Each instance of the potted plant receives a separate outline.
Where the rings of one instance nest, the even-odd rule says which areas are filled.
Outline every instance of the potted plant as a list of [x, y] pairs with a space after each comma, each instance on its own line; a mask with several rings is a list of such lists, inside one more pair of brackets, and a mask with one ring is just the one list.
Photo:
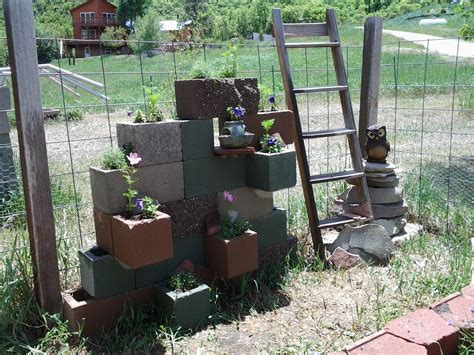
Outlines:
[[208, 286], [199, 282], [193, 272], [183, 271], [177, 271], [164, 282], [156, 286], [157, 303], [164, 308], [165, 314], [173, 318], [174, 323], [184, 328], [190, 328], [194, 329], [205, 323], [210, 313], [210, 290]]
[[195, 119], [212, 119], [217, 117], [221, 119], [223, 124], [227, 117], [227, 108], [238, 103], [245, 103], [247, 113], [253, 115], [258, 112], [259, 92], [256, 78], [236, 78], [238, 63], [237, 65], [238, 50], [236, 45], [230, 45], [224, 53], [225, 62], [222, 68], [218, 70], [218, 78], [212, 78], [208, 70], [202, 69], [203, 65], [199, 64], [191, 71], [193, 75], [190, 80], [179, 80], [175, 81], [175, 91], [177, 116], [182, 119], [192, 120]]
[[143, 159], [140, 166], [150, 166], [174, 162], [178, 162], [182, 160], [182, 150], [180, 122], [172, 120], [170, 121], [165, 121], [164, 116], [158, 105], [160, 97], [158, 90], [155, 86], [145, 86], [144, 90], [146, 98], [146, 113], [139, 110], [134, 112], [128, 111], [128, 118], [134, 120], [131, 122], [117, 123], [117, 139], [119, 146], [130, 143], [134, 149]]
[[219, 136], [220, 146], [223, 148], [231, 149], [238, 148], [243, 148], [249, 145], [254, 138], [254, 134], [249, 133], [245, 131], [245, 125], [243, 119], [246, 112], [245, 108], [239, 105], [235, 107], [228, 107], [227, 109], [228, 119], [225, 123], [223, 128]]
[[[129, 163], [126, 167], [122, 169], [123, 178], [127, 186], [126, 191], [122, 194], [126, 199], [125, 211], [121, 214], [110, 216], [110, 232], [103, 237], [98, 235], [97, 240], [98, 245], [111, 254], [120, 261], [134, 269], [172, 258], [173, 254], [171, 227], [171, 220], [170, 216], [159, 211], [159, 204], [149, 196], [137, 199], [138, 191], [133, 188], [135, 181], [136, 167], [141, 160], [137, 153], [131, 152], [126, 157]], [[109, 236], [112, 240], [105, 240]], [[108, 222], [105, 218], [104, 223]], [[103, 230], [108, 229], [104, 226]]]
[[[255, 271], [258, 267], [258, 244], [257, 233], [250, 229], [250, 222], [243, 220], [239, 220], [236, 212], [229, 208], [228, 214], [228, 218], [224, 218], [222, 221], [218, 218], [208, 218], [207, 232], [205, 238], [205, 257], [206, 265], [221, 276], [227, 278], [233, 278], [248, 272]], [[235, 201], [236, 197], [227, 192], [225, 196], [226, 200], [231, 203]], [[212, 223], [219, 223], [219, 225], [209, 225], [209, 221], [213, 221]]]
[[260, 150], [254, 154], [246, 156], [247, 182], [246, 186], [266, 191], [275, 191], [295, 186], [296, 184], [296, 158], [295, 151], [290, 149], [284, 148], [284, 144], [279, 137], [279, 135], [269, 134], [275, 122], [274, 118], [269, 120], [265, 120], [260, 124], [264, 133], [259, 140]]
[[252, 142], [252, 146], [259, 148], [259, 141], [258, 137], [260, 137], [265, 133], [262, 126], [262, 122], [271, 119], [275, 120], [271, 129], [273, 133], [278, 133], [281, 137], [284, 143], [288, 145], [294, 143], [294, 117], [292, 112], [288, 110], [278, 110], [278, 104], [276, 96], [268, 86], [264, 85], [259, 85], [260, 98], [259, 111], [256, 115], [250, 116], [246, 116], [244, 120], [247, 127], [247, 131], [255, 134], [256, 138]]

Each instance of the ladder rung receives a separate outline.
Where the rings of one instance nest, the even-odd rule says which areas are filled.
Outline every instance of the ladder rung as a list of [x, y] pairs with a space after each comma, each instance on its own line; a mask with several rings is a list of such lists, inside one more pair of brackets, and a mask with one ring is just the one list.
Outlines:
[[324, 229], [325, 228], [332, 228], [350, 223], [360, 222], [364, 222], [369, 220], [369, 218], [365, 217], [355, 218], [340, 216], [342, 217], [338, 217], [321, 220], [318, 226], [318, 228]]
[[348, 135], [357, 133], [355, 129], [343, 128], [336, 128], [338, 129], [333, 129], [317, 131], [303, 132], [302, 137], [304, 138], [302, 139], [320, 138], [331, 137], [333, 136]]
[[307, 42], [303, 43], [286, 43], [284, 47], [292, 49], [295, 48], [320, 48], [333, 47], [337, 47], [341, 44], [338, 42]]
[[364, 176], [364, 172], [358, 172], [354, 170], [349, 170], [345, 171], [318, 175], [311, 176], [309, 180], [311, 184], [321, 183], [330, 181], [334, 181], [341, 180], [349, 178], [359, 178], [363, 176]]
[[330, 92], [333, 91], [343, 91], [348, 90], [348, 86], [344, 85], [340, 85], [336, 86], [329, 86], [317, 87], [301, 88], [297, 88], [292, 91], [296, 94], [305, 93]]

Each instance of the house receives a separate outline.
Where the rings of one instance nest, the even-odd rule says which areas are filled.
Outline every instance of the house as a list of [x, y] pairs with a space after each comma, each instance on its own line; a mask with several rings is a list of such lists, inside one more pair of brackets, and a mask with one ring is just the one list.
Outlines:
[[109, 54], [110, 48], [101, 47], [99, 40], [101, 35], [107, 26], [120, 26], [116, 14], [116, 6], [105, 0], [88, 0], [86, 2], [70, 10], [72, 18], [74, 40], [67, 41], [67, 48], [70, 53], [75, 52], [75, 57], [88, 57], [103, 54]]
[[192, 32], [190, 28], [192, 21], [188, 20], [184, 22], [180, 22], [173, 20], [166, 20], [159, 23], [159, 27], [160, 31], [170, 33], [173, 37], [175, 41], [188, 42], [191, 38]]

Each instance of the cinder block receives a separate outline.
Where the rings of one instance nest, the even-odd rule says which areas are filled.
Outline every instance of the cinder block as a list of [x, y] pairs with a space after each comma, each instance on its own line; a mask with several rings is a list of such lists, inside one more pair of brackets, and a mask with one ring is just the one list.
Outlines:
[[[161, 203], [165, 203], [180, 200], [184, 198], [184, 188], [183, 165], [182, 161], [173, 163], [150, 166], [139, 168], [136, 177], [137, 180], [133, 188], [139, 192], [139, 196], [148, 196], [157, 200]], [[116, 214], [121, 213], [125, 210], [126, 200], [123, 194], [127, 188], [121, 170], [106, 170], [92, 167], [90, 171], [91, 186], [93, 203], [95, 207], [108, 214]]]
[[402, 338], [408, 341], [425, 347], [429, 354], [452, 354], [456, 353], [459, 336], [459, 332], [458, 328], [451, 326], [441, 317], [432, 310], [421, 309], [408, 314], [405, 316], [391, 321], [385, 326], [383, 330], [397, 337]]
[[348, 354], [389, 354], [393, 353], [402, 354], [417, 354], [421, 355], [428, 353], [425, 347], [409, 342], [401, 338], [392, 335], [383, 331], [371, 335], [345, 349]]
[[266, 191], [275, 191], [296, 186], [296, 156], [294, 150], [283, 150], [282, 152], [274, 154], [269, 154], [260, 152], [246, 156], [247, 171], [247, 186]]
[[284, 243], [287, 239], [287, 225], [286, 210], [284, 209], [277, 208], [272, 210], [269, 214], [256, 218], [250, 220], [251, 228], [253, 230], [258, 234], [258, 244], [259, 250], [277, 244]]
[[171, 216], [173, 239], [181, 239], [191, 235], [203, 234], [205, 226], [205, 219], [208, 215], [217, 211], [217, 195], [214, 194], [207, 195], [163, 204], [160, 208], [161, 211]]
[[163, 280], [173, 273], [180, 264], [186, 259], [190, 260], [193, 264], [198, 265], [204, 264], [204, 243], [202, 234], [194, 235], [184, 239], [174, 240], [173, 243], [173, 258], [159, 263], [143, 267], [135, 270], [135, 287], [137, 288], [156, 283]]
[[474, 305], [474, 300], [470, 297], [462, 296], [460, 291], [445, 298], [430, 306], [438, 315], [442, 317], [448, 322], [454, 326], [461, 328], [474, 328], [474, 314], [471, 309]]
[[135, 276], [133, 270], [126, 268], [122, 265], [103, 249], [96, 246], [90, 249], [79, 251], [79, 256], [81, 279], [81, 285], [90, 295], [96, 299], [100, 299], [110, 297], [131, 290], [135, 288]]
[[131, 143], [133, 149], [142, 159], [138, 166], [149, 166], [182, 161], [181, 128], [181, 123], [178, 121], [166, 121], [154, 123], [117, 123], [117, 139], [119, 146], [126, 144]]
[[218, 194], [218, 208], [221, 218], [228, 218], [227, 210], [238, 211], [238, 219], [249, 220], [269, 214], [273, 211], [273, 193], [266, 191], [245, 187], [228, 191], [238, 199], [233, 202], [226, 201], [222, 192]]
[[182, 155], [184, 161], [202, 158], [210, 157], [214, 155], [214, 143], [213, 120], [180, 120], [181, 126], [181, 133]]
[[0, 145], [5, 146], [11, 147], [11, 142], [10, 138], [9, 133], [0, 133]]
[[245, 157], [241, 156], [236, 157], [230, 156], [213, 157], [184, 161], [184, 171], [185, 197], [189, 198], [240, 188], [246, 186]]
[[210, 315], [210, 291], [209, 287], [205, 285], [201, 285], [191, 290], [184, 292], [177, 292], [169, 290], [165, 285], [157, 285], [155, 288], [158, 305], [162, 307], [165, 313], [173, 318], [174, 323], [183, 328], [187, 329], [189, 328], [194, 329], [207, 323], [208, 316]]
[[287, 236], [285, 241], [259, 250], [259, 257], [261, 261], [261, 265], [273, 265], [281, 262], [285, 262], [288, 256], [290, 260], [294, 260], [297, 255], [297, 238], [293, 236]]

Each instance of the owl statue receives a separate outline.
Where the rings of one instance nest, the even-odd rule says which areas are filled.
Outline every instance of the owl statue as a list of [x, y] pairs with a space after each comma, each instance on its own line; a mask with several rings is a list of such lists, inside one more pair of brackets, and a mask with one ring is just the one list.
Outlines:
[[379, 163], [386, 164], [386, 158], [390, 150], [390, 145], [386, 138], [386, 127], [380, 124], [376, 124], [371, 126], [366, 129], [366, 144], [365, 146], [367, 154], [367, 162], [375, 163]]

